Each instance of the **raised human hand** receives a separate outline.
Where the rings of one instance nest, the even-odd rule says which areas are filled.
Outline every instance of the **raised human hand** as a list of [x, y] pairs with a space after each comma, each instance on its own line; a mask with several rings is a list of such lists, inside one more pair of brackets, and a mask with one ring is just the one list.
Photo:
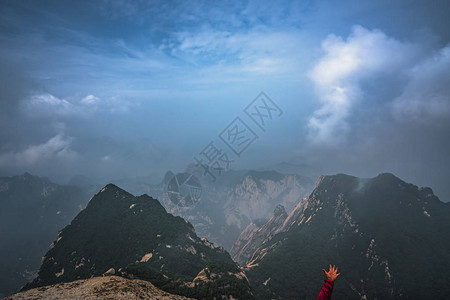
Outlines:
[[334, 282], [340, 274], [341, 273], [337, 273], [337, 267], [333, 266], [330, 264], [328, 273], [325, 269], [322, 269], [328, 280], [331, 280], [329, 281]]

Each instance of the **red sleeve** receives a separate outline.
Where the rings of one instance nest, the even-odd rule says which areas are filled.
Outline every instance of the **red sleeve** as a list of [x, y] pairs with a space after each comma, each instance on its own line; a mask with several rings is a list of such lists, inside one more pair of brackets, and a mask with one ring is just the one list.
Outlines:
[[334, 282], [332, 282], [327, 279], [325, 279], [322, 289], [320, 292], [318, 297], [317, 300], [330, 300], [333, 288]]

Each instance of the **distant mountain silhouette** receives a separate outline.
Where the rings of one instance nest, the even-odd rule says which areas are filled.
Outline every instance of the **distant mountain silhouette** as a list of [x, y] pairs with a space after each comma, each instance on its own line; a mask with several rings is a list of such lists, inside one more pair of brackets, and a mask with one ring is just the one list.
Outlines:
[[55, 184], [46, 178], [42, 178], [26, 173], [20, 176], [6, 177], [0, 177], [0, 271], [0, 297], [15, 292], [36, 275], [39, 268], [41, 258], [45, 253], [58, 231], [69, 223], [72, 218], [85, 206], [89, 198], [88, 194], [78, 187]]

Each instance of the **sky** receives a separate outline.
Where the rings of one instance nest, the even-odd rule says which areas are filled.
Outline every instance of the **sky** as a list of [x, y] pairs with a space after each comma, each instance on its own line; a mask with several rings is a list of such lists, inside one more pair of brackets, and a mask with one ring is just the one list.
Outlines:
[[304, 173], [319, 174], [346, 173], [364, 178], [390, 171], [404, 180], [420, 186], [430, 186], [441, 200], [450, 202], [450, 3], [446, 1], [123, 1], [15, 1], [2, 0], [0, 7], [0, 175], [9, 176], [28, 172], [62, 183], [79, 174], [98, 180], [144, 176], [158, 182], [168, 170], [180, 172], [197, 159], [206, 164], [213, 154], [231, 169], [263, 169], [284, 162], [305, 166]]

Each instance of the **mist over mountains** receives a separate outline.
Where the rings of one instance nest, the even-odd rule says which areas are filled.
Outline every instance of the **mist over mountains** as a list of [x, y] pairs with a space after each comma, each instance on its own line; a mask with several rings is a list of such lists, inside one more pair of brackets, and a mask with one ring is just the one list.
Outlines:
[[[295, 298], [308, 299], [317, 295], [321, 280], [321, 269], [329, 263], [338, 265], [343, 275], [336, 284], [335, 297], [350, 299], [427, 299], [431, 297], [441, 300], [450, 279], [445, 273], [450, 263], [448, 238], [441, 238], [450, 235], [450, 205], [440, 201], [429, 188], [419, 188], [388, 173], [369, 179], [364, 179], [342, 174], [320, 177], [313, 189], [311, 180], [297, 175], [286, 175], [272, 171], [241, 171], [226, 175], [213, 192], [209, 192], [206, 182], [204, 198], [192, 207], [177, 206], [164, 195], [167, 184], [175, 174], [168, 172], [160, 184], [150, 186], [134, 185], [162, 195], [162, 202], [146, 195], [136, 197], [111, 183], [100, 189], [73, 221], [69, 221], [70, 212], [74, 215], [87, 204], [81, 201], [77, 208], [66, 205], [65, 198], [73, 205], [81, 194], [86, 198], [89, 193], [77, 187], [54, 185], [46, 179], [27, 174], [9, 178], [2, 178], [2, 204], [12, 206], [30, 221], [42, 214], [39, 210], [26, 210], [18, 205], [22, 199], [45, 206], [48, 213], [45, 223], [22, 224], [22, 234], [18, 231], [3, 237], [9, 247], [4, 249], [6, 256], [2, 256], [4, 283], [2, 294], [7, 295], [16, 291], [27, 281], [26, 289], [99, 276], [111, 268], [121, 277], [145, 279], [167, 292], [194, 298], [209, 298], [215, 295], [231, 295], [238, 299]], [[211, 212], [202, 207], [213, 207], [216, 214], [201, 214]], [[300, 183], [306, 184], [313, 191], [308, 193]], [[35, 234], [40, 225], [44, 236]], [[218, 198], [206, 198], [211, 193], [216, 193]], [[19, 258], [29, 256], [26, 264]], [[421, 274], [419, 278], [411, 274]]]
[[0, 296], [12, 293], [35, 277], [40, 266], [40, 260], [48, 248], [49, 244], [54, 238], [58, 231], [68, 224], [78, 212], [82, 210], [88, 202], [90, 195], [89, 191], [73, 186], [58, 185], [45, 178], [37, 177], [27, 173], [22, 175], [10, 177], [0, 177], [0, 241], [0, 269]]
[[1, 0], [0, 11], [0, 298], [15, 293], [13, 298], [104, 298], [116, 294], [118, 298], [271, 299], [315, 299], [323, 281], [322, 269], [336, 264], [341, 272], [332, 296], [339, 299], [442, 299], [450, 293], [449, 264], [450, 138], [450, 0], [370, 1], [235, 0], [221, 1], [192, 0], [111, 1]]
[[297, 202], [303, 197], [310, 193], [313, 187], [313, 182], [311, 178], [294, 174], [284, 174], [274, 171], [250, 171], [244, 170], [226, 172], [214, 182], [204, 176], [202, 170], [190, 166], [185, 170], [199, 180], [201, 188], [201, 200], [192, 205], [183, 206], [173, 203], [168, 194], [168, 186], [170, 179], [177, 175], [172, 172], [167, 172], [160, 184], [153, 185], [143, 182], [139, 184], [122, 181], [114, 182], [136, 195], [146, 193], [161, 201], [164, 206], [170, 213], [181, 216], [192, 223], [198, 233], [203, 236], [229, 250], [241, 232], [252, 220], [262, 218], [269, 218], [273, 210], [277, 205], [282, 204], [289, 210], [293, 209]]

